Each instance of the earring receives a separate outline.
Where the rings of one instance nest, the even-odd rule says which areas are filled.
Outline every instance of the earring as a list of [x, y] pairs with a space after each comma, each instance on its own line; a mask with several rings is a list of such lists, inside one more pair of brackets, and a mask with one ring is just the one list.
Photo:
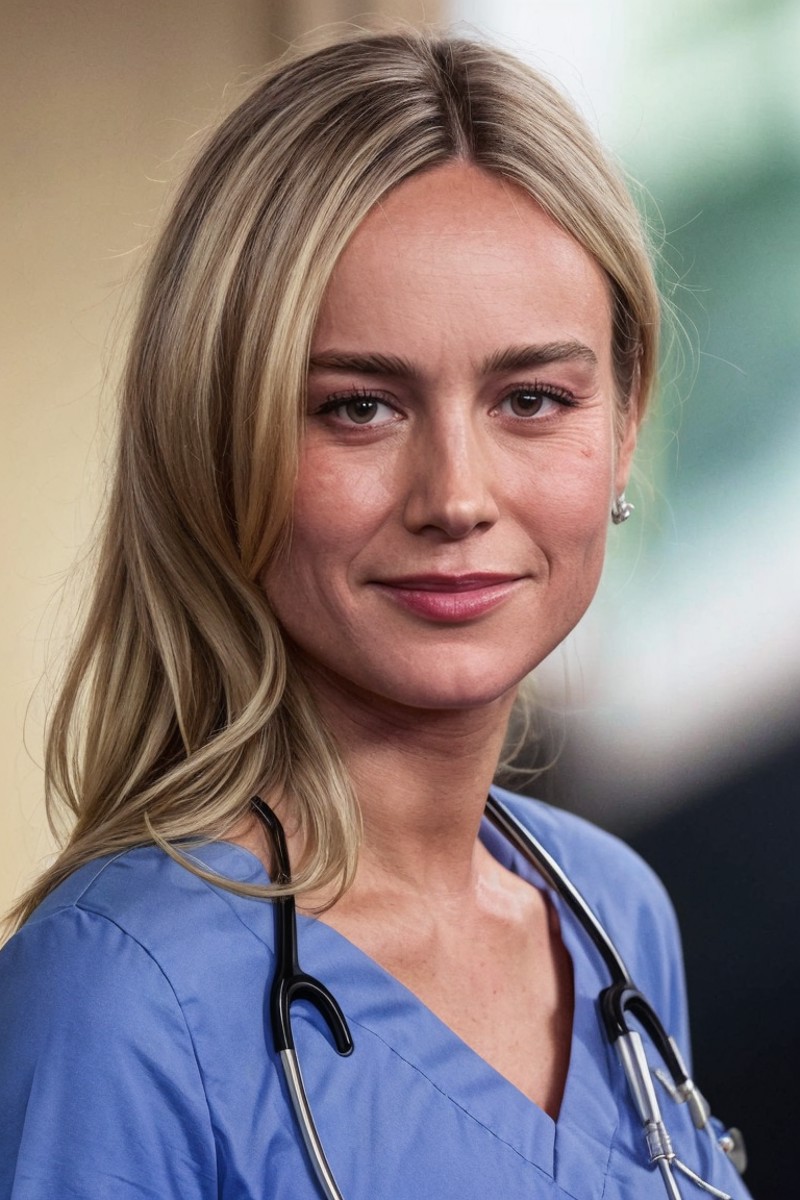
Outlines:
[[635, 506], [626, 500], [624, 492], [615, 499], [611, 509], [611, 517], [612, 521], [616, 526], [628, 520], [634, 510]]

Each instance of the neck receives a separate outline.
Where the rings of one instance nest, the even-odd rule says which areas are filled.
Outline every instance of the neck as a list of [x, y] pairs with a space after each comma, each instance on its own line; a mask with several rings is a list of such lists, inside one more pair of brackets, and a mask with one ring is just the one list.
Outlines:
[[344, 691], [336, 681], [313, 680], [313, 691], [322, 715], [335, 737], [358, 796], [365, 832], [354, 889], [383, 888], [456, 894], [474, 883], [477, 859], [477, 833], [499, 757], [515, 692], [476, 709], [422, 711], [375, 701], [375, 697]]

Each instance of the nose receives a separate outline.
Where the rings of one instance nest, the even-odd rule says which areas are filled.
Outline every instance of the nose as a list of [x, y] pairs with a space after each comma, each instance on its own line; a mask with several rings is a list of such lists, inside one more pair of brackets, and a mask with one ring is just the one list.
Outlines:
[[489, 433], [482, 431], [469, 415], [457, 412], [424, 424], [409, 447], [408, 482], [404, 518], [407, 528], [415, 533], [438, 532], [450, 539], [462, 539], [475, 530], [491, 527], [498, 519], [496, 467], [493, 463]]

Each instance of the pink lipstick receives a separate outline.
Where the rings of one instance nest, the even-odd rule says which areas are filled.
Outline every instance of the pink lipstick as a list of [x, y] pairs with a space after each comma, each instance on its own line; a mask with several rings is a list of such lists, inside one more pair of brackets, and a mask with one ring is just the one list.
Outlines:
[[495, 573], [474, 573], [450, 576], [429, 574], [402, 577], [376, 582], [375, 586], [401, 607], [435, 622], [458, 623], [477, 618], [499, 606], [523, 582], [519, 576]]

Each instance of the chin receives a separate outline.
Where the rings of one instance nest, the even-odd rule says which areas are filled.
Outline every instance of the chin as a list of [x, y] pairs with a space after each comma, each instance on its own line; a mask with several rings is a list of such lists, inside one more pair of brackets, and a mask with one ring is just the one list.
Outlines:
[[410, 675], [397, 672], [377, 686], [369, 689], [373, 694], [408, 708], [430, 711], [467, 711], [491, 707], [513, 698], [521, 681], [533, 668], [521, 663], [518, 670], [509, 669], [509, 665], [496, 657], [487, 662], [479, 661], [467, 664], [462, 661], [426, 662], [424, 673]]

